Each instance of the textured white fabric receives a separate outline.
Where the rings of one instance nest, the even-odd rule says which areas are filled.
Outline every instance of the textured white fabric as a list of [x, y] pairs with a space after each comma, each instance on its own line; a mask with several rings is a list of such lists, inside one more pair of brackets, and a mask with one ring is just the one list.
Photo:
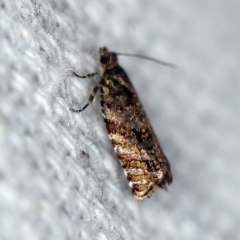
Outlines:
[[[63, 240], [70, 239], [157, 239], [237, 239], [239, 235], [240, 211], [240, 163], [239, 159], [240, 153], [240, 117], [239, 96], [240, 92], [239, 71], [240, 62], [239, 1], [230, 0], [196, 1], [153, 1], [135, 0], [131, 1], [63, 0], [44, 1], [40, 0], [0, 0], [0, 7], [0, 176], [0, 240], [22, 239], [26, 240], [51, 239]], [[136, 87], [163, 148], [171, 163], [173, 175], [173, 182], [168, 191], [157, 191], [152, 198], [141, 203], [134, 200], [122, 170], [110, 144], [101, 114], [99, 97], [83, 112], [77, 115], [69, 111], [70, 107], [79, 108], [84, 105], [97, 79], [78, 79], [72, 76], [73, 69], [81, 75], [96, 71], [98, 48], [104, 44], [111, 50], [149, 55], [176, 64], [178, 68], [174, 70], [139, 59], [120, 57], [120, 62]]]

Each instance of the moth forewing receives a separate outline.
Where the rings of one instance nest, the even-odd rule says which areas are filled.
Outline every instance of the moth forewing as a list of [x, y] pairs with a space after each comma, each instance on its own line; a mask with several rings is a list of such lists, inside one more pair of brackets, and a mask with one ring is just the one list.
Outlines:
[[99, 62], [100, 80], [98, 84], [93, 90], [86, 105], [81, 109], [71, 111], [79, 112], [85, 109], [92, 101], [99, 87], [101, 94], [101, 103], [102, 113], [111, 142], [122, 167], [127, 178], [134, 197], [141, 202], [146, 197], [150, 198], [157, 188], [164, 188], [173, 181], [169, 162], [163, 152], [152, 128], [146, 114], [134, 88], [125, 71], [118, 65], [116, 52], [109, 52], [106, 47], [99, 48]]

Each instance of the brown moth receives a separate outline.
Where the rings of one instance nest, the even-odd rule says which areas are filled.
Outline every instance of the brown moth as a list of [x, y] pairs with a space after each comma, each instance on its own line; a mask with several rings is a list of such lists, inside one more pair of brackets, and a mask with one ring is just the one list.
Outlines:
[[[89, 97], [88, 103], [80, 110], [69, 109], [74, 112], [81, 112], [92, 102], [99, 88], [101, 92], [101, 102], [102, 114], [105, 122], [109, 137], [111, 140], [113, 147], [128, 180], [132, 193], [136, 200], [141, 201], [147, 197], [150, 198], [157, 188], [166, 189], [167, 185], [172, 183], [172, 176], [169, 162], [164, 154], [162, 150], [141, 103], [133, 86], [126, 73], [118, 64], [117, 59], [117, 55], [129, 55], [113, 52], [109, 52], [106, 47], [99, 48], [99, 59], [100, 73], [95, 72], [84, 76], [80, 76], [74, 73], [77, 77], [82, 78], [91, 77], [95, 75], [99, 75], [100, 79], [99, 83], [95, 86]], [[157, 60], [139, 55], [131, 55], [149, 59], [159, 63]], [[163, 64], [170, 66], [170, 64], [159, 62]]]

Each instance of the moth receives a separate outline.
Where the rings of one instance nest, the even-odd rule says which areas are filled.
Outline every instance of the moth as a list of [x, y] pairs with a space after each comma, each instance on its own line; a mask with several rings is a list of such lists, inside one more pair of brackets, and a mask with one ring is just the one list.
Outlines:
[[94, 98], [99, 88], [101, 93], [100, 94], [102, 114], [105, 122], [109, 137], [112, 143], [115, 152], [123, 169], [130, 186], [132, 193], [136, 200], [141, 201], [146, 198], [150, 198], [156, 189], [160, 188], [165, 189], [172, 181], [172, 176], [169, 162], [163, 152], [138, 96], [131, 82], [123, 68], [118, 64], [117, 55], [126, 55], [144, 58], [172, 67], [172, 65], [152, 58], [136, 54], [132, 55], [123, 53], [111, 52], [105, 47], [99, 48], [99, 71], [83, 76], [74, 73], [75, 77], [86, 78], [98, 75], [100, 80], [90, 94], [87, 104], [81, 110], [69, 109], [74, 112], [80, 112], [87, 108]]

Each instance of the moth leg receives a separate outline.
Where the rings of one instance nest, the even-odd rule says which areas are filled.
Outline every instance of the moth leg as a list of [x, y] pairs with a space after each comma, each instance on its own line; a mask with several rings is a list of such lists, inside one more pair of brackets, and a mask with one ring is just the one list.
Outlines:
[[95, 86], [91, 92], [87, 103], [84, 107], [78, 110], [74, 109], [70, 109], [70, 111], [75, 112], [81, 112], [88, 107], [89, 104], [91, 104], [98, 90], [100, 85], [99, 84]]
[[77, 74], [74, 72], [73, 73], [74, 75], [79, 78], [88, 78], [98, 75], [98, 72], [91, 73], [86, 75], [81, 76]]
[[[96, 85], [90, 94], [87, 104], [81, 109], [77, 110], [73, 109], [70, 109], [70, 111], [77, 112], [81, 112], [88, 107], [88, 106], [93, 100], [98, 90], [99, 86], [98, 84], [97, 87]], [[81, 76], [74, 72], [73, 73], [74, 75], [79, 78], [90, 78], [94, 76], [99, 75], [98, 72], [94, 72], [86, 75]]]
[[[155, 183], [151, 183], [148, 187], [148, 188], [142, 195], [142, 197], [144, 197], [150, 192], [154, 189]], [[152, 193], [150, 196], [147, 197], [151, 197]]]
[[147, 190], [141, 192], [137, 192], [133, 187], [133, 190], [132, 191], [135, 198], [139, 201], [141, 201], [146, 197], [150, 198], [152, 196], [154, 187], [155, 185], [155, 183], [151, 182], [153, 183], [150, 183], [147, 189]]

